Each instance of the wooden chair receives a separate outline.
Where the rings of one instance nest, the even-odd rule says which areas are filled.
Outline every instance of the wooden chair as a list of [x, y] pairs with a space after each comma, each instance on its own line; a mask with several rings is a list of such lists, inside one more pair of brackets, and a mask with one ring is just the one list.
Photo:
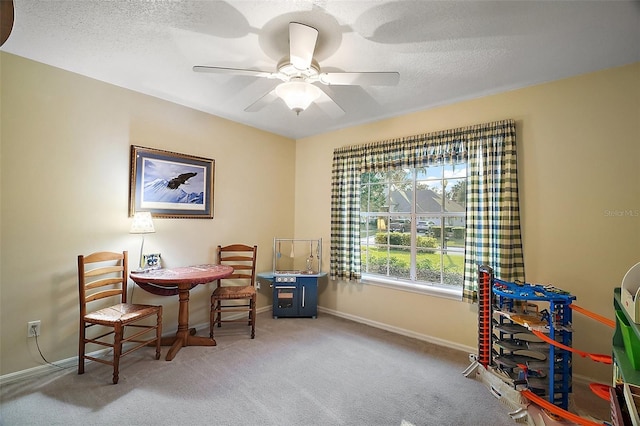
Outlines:
[[[216, 287], [211, 296], [210, 327], [210, 337], [214, 338], [214, 326], [221, 327], [222, 323], [228, 322], [247, 323], [251, 328], [251, 338], [255, 338], [256, 300], [256, 294], [255, 283], [257, 246], [250, 246], [238, 244], [217, 247], [217, 263], [232, 266], [234, 270], [233, 274], [225, 278], [216, 281]], [[239, 318], [223, 318], [223, 314], [232, 312], [248, 312], [248, 319], [243, 315]], [[236, 300], [246, 300], [246, 304], [237, 304]], [[223, 301], [235, 301], [231, 303], [223, 304]]]
[[[156, 359], [160, 359], [160, 352], [162, 325], [162, 306], [131, 304], [127, 303], [127, 283], [128, 253], [125, 251], [121, 253], [99, 252], [84, 256], [78, 255], [78, 272], [80, 315], [78, 373], [83, 375], [86, 359], [113, 366], [113, 383], [118, 384], [120, 358], [144, 346], [154, 344], [156, 348]], [[113, 358], [109, 361], [84, 354], [87, 343], [113, 348]], [[87, 304], [108, 298], [118, 299], [119, 303], [110, 306], [102, 302], [98, 310], [88, 311]], [[98, 330], [95, 337], [87, 337], [87, 329], [96, 325], [110, 327], [111, 331]], [[156, 315], [155, 325], [133, 324], [138, 321]], [[131, 335], [125, 337], [125, 330], [128, 326], [137, 328]], [[153, 338], [142, 336], [155, 330]], [[124, 343], [134, 343], [123, 352]], [[113, 334], [113, 340], [104, 338]], [[94, 268], [87, 271], [87, 266]]]

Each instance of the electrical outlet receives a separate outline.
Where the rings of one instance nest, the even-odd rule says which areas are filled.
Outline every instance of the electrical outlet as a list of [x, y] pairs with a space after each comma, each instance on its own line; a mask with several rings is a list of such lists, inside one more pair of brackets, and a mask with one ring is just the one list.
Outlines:
[[261, 286], [260, 288], [260, 282], [258, 281], [256, 281], [255, 286], [256, 290], [260, 290]]
[[41, 321], [39, 320], [35, 320], [37, 321], [32, 321], [28, 322], [28, 326], [27, 337], [33, 337], [40, 336], [40, 331]]

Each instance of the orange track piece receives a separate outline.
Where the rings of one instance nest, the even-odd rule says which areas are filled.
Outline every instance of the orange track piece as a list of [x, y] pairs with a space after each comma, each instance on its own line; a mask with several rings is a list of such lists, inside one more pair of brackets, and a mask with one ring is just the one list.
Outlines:
[[601, 426], [605, 423], [596, 423], [592, 421], [579, 416], [563, 409], [540, 397], [527, 389], [520, 391], [527, 399], [545, 409], [564, 418], [580, 425], [587, 426]]
[[541, 339], [546, 342], [560, 348], [571, 352], [576, 353], [583, 357], [588, 357], [595, 361], [600, 362], [607, 364], [612, 364], [612, 358], [610, 355], [589, 353], [584, 351], [579, 350], [563, 344], [549, 337], [545, 334], [537, 330], [531, 330], [533, 334]]
[[605, 384], [595, 383], [590, 383], [590, 385], [589, 386], [593, 393], [599, 397], [607, 401], [611, 400], [610, 399], [610, 392], [611, 386]]
[[574, 304], [570, 304], [569, 307], [578, 312], [582, 314], [598, 321], [612, 328], [615, 328], [615, 322], [612, 320], [595, 313], [594, 313]]

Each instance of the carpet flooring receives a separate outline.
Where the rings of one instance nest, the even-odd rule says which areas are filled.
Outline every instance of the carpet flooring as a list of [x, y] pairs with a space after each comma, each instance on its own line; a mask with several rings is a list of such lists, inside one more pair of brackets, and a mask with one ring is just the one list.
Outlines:
[[[327, 314], [320, 314], [317, 319], [299, 318], [272, 318], [269, 312], [257, 315], [256, 339], [248, 338], [248, 327], [227, 324], [216, 332], [217, 347], [184, 347], [171, 362], [164, 361], [165, 347], [160, 361], [153, 360], [153, 348], [140, 350], [122, 359], [119, 385], [111, 385], [111, 367], [89, 362], [84, 375], [77, 375], [74, 367], [63, 370], [53, 368], [49, 374], [4, 385], [0, 391], [0, 422], [2, 426], [25, 425], [276, 425], [363, 425], [487, 425], [496, 426], [517, 424], [508, 416], [509, 408], [493, 397], [482, 383], [463, 376], [462, 371], [469, 365], [468, 354], [406, 337]], [[606, 412], [608, 404], [588, 399], [589, 408]]]

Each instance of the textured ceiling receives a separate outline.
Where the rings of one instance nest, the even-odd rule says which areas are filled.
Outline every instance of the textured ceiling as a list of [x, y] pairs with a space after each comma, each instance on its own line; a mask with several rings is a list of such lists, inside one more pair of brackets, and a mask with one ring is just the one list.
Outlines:
[[[1, 50], [285, 136], [299, 138], [406, 113], [639, 61], [640, 57], [640, 1], [382, 1], [374, 0], [344, 1], [147, 0], [79, 1], [16, 0], [14, 30]], [[274, 71], [278, 62], [288, 55], [288, 24], [291, 20], [314, 26], [320, 32], [314, 57], [324, 71], [399, 71], [401, 80], [397, 86], [321, 86], [347, 113], [334, 120], [314, 105], [297, 116], [278, 99], [258, 112], [244, 112], [245, 108], [274, 87], [279, 81], [252, 77], [194, 73], [192, 65], [204, 65]]]

